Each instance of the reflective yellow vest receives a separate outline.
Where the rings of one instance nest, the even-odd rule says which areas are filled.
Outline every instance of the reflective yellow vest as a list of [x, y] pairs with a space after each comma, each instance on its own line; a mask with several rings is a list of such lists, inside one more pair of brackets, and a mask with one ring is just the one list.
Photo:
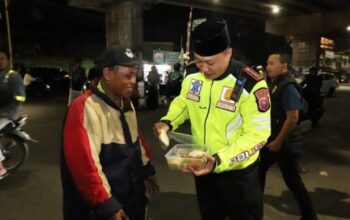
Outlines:
[[[25, 102], [26, 98], [25, 96], [17, 94], [16, 93], [13, 97], [16, 101], [21, 102]], [[5, 81], [10, 80], [8, 79], [12, 76], [10, 75], [18, 74], [20, 74], [13, 70], [10, 70], [5, 74], [4, 79]]]
[[168, 120], [174, 130], [186, 120], [189, 119], [191, 124], [191, 129], [195, 142], [199, 144], [205, 144], [209, 146], [208, 152], [216, 157], [218, 163], [214, 171], [216, 173], [232, 170], [243, 169], [256, 161], [259, 155], [259, 151], [265, 144], [271, 132], [270, 123], [270, 98], [266, 82], [260, 75], [250, 68], [232, 59], [229, 66], [224, 74], [217, 79], [213, 80], [207, 79], [202, 72], [188, 73], [182, 84], [182, 89], [180, 95], [174, 99], [170, 106], [167, 114], [160, 120]]

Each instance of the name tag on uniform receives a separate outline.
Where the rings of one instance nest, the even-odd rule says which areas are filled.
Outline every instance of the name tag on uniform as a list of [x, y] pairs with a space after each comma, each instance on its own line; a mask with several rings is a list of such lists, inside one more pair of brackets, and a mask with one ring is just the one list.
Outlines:
[[236, 108], [235, 101], [234, 102], [231, 98], [233, 92], [233, 88], [227, 87], [223, 87], [219, 101], [216, 103], [216, 107], [222, 109], [233, 112], [235, 112]]

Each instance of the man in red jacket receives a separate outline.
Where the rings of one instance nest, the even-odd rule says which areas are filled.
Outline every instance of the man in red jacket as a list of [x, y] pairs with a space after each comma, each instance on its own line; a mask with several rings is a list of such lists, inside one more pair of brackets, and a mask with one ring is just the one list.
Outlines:
[[63, 147], [61, 165], [63, 192], [64, 220], [71, 220], [89, 219], [94, 220], [100, 219], [117, 220], [127, 219], [134, 220], [144, 220], [147, 201], [146, 194], [151, 196], [158, 192], [158, 187], [155, 183], [153, 178], [155, 171], [150, 162], [150, 158], [145, 143], [139, 133], [135, 111], [130, 99], [131, 92], [136, 82], [136, 66], [138, 61], [129, 49], [122, 47], [116, 47], [105, 50], [102, 55], [98, 66], [101, 76], [101, 80], [97, 87], [75, 99], [70, 105], [64, 127], [63, 138]]

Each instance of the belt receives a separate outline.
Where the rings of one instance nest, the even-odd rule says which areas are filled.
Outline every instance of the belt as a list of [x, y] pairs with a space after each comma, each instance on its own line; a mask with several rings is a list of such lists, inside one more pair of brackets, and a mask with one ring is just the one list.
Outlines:
[[254, 171], [255, 171], [258, 166], [258, 160], [257, 160], [250, 165], [242, 169], [235, 170], [231, 170], [220, 173], [214, 174], [215, 175], [226, 176], [226, 175], [238, 177], [241, 176], [243, 176]]

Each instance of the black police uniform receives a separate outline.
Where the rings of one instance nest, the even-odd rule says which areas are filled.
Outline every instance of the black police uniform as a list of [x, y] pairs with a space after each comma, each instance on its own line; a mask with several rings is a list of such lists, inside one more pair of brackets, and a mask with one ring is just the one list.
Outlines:
[[[296, 199], [300, 208], [302, 220], [316, 220], [317, 217], [308, 192], [299, 174], [297, 161], [300, 150], [300, 142], [294, 144], [294, 140], [290, 137], [294, 135], [292, 134], [283, 142], [279, 152], [271, 152], [268, 148], [264, 147], [260, 152], [260, 161], [259, 165], [260, 181], [263, 192], [265, 187], [266, 175], [269, 168], [277, 161], [279, 167], [285, 182], [288, 187], [292, 192]], [[272, 130], [268, 142], [273, 141], [278, 135], [281, 130], [286, 119], [286, 107], [282, 97], [289, 97], [290, 105], [289, 110], [301, 108], [301, 95], [296, 87], [297, 83], [292, 80], [290, 84], [285, 85], [284, 88], [278, 88], [286, 78], [292, 79], [291, 78], [290, 74], [284, 74], [280, 76], [269, 86], [271, 98], [271, 116]], [[299, 108], [295, 108], [295, 106], [299, 106]]]

